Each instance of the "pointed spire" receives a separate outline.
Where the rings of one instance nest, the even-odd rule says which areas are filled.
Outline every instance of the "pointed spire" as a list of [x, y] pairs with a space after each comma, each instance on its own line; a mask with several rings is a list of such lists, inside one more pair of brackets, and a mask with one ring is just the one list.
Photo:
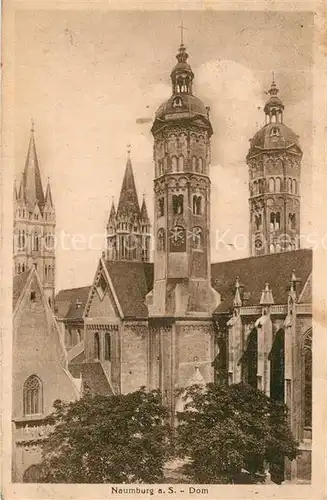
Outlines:
[[137, 216], [139, 219], [140, 215], [140, 209], [136, 189], [134, 177], [130, 155], [130, 144], [127, 147], [127, 160], [125, 172], [121, 189], [119, 201], [117, 209], [117, 217], [124, 216], [129, 218]]
[[261, 298], [260, 301], [260, 305], [266, 305], [266, 306], [275, 304], [274, 303], [274, 301], [273, 297], [272, 292], [269, 286], [269, 282], [265, 284], [265, 288], [262, 292]]
[[36, 151], [34, 135], [34, 122], [32, 121], [30, 141], [27, 155], [23, 177], [23, 186], [24, 196], [27, 203], [34, 207], [35, 202], [37, 202], [42, 211], [45, 201], [41, 178]]
[[114, 222], [116, 214], [115, 206], [114, 201], [114, 197], [112, 197], [112, 201], [109, 217], [109, 222]]
[[53, 207], [53, 205], [52, 192], [51, 194], [50, 180], [48, 176], [47, 188], [46, 186], [45, 204], [51, 205], [49, 206]]
[[239, 277], [236, 278], [235, 287], [235, 293], [233, 303], [234, 307], [240, 307], [242, 306], [242, 302], [240, 294], [240, 284]]
[[145, 194], [143, 194], [143, 197], [141, 209], [141, 219], [144, 221], [148, 221], [149, 219], [147, 209], [145, 198]]
[[17, 201], [19, 197], [17, 189], [17, 183], [15, 178], [14, 183], [14, 190], [13, 194], [14, 198], [14, 201]]

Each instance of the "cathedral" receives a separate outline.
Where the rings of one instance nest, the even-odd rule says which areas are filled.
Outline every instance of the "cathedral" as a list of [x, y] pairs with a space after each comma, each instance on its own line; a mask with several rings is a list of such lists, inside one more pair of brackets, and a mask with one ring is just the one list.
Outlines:
[[[117, 208], [112, 202], [106, 229], [106, 247], [99, 259], [92, 283], [84, 287], [59, 291], [54, 298], [55, 252], [48, 243], [55, 233], [55, 210], [49, 183], [44, 194], [32, 128], [24, 173], [18, 190], [14, 191], [14, 340], [13, 429], [14, 453], [13, 476], [15, 481], [36, 482], [38, 477], [39, 445], [47, 431], [42, 423], [54, 399], [73, 400], [85, 392], [109, 395], [132, 392], [144, 385], [150, 389], [160, 388], [165, 405], [169, 407], [172, 418], [182, 402], [176, 395], [176, 390], [193, 384], [224, 380], [231, 384], [243, 380], [274, 398], [287, 404], [292, 431], [299, 444], [300, 456], [283, 467], [285, 482], [310, 482], [311, 473], [312, 341], [312, 250], [300, 248], [300, 186], [302, 153], [298, 136], [284, 124], [284, 107], [274, 80], [264, 110], [264, 124], [251, 140], [246, 162], [249, 173], [249, 230], [251, 258], [212, 263], [210, 256], [210, 236], [211, 184], [210, 179], [211, 143], [214, 133], [210, 119], [210, 110], [193, 93], [194, 77], [183, 42], [177, 54], [177, 62], [171, 72], [172, 95], [158, 107], [152, 126], [154, 195], [155, 205], [152, 228], [145, 199], [141, 203], [136, 190], [130, 150], [128, 150], [125, 172]], [[21, 356], [24, 344], [29, 355]]]

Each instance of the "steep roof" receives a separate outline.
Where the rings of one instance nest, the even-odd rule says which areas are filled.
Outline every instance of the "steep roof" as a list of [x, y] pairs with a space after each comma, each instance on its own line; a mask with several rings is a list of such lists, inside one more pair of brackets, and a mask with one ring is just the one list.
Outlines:
[[36, 150], [34, 136], [34, 131], [32, 128], [31, 135], [29, 145], [22, 181], [22, 189], [20, 190], [26, 202], [33, 208], [36, 201], [41, 209], [42, 209], [44, 205], [45, 201], [40, 172]]
[[25, 286], [29, 276], [31, 272], [31, 269], [30, 269], [26, 271], [15, 276], [14, 275], [13, 282], [13, 310], [14, 310], [19, 299]]
[[297, 295], [299, 296], [309, 277], [312, 270], [312, 251], [308, 249], [297, 250], [218, 263], [211, 264], [212, 280], [212, 284], [216, 290], [220, 293], [222, 301], [215, 311], [216, 314], [229, 312], [233, 306], [233, 300], [235, 292], [235, 281], [238, 276], [244, 292], [249, 292], [247, 305], [259, 305], [262, 291], [265, 287], [265, 283], [269, 283], [274, 299], [274, 304], [287, 304], [288, 288], [290, 283], [292, 272], [294, 269], [296, 277], [299, 281], [297, 287]]
[[121, 261], [106, 261], [106, 266], [121, 308], [125, 317], [132, 317], [145, 318], [149, 315], [145, 303], [145, 297], [152, 288], [153, 284], [153, 264], [139, 262]]
[[133, 171], [131, 161], [128, 156], [125, 172], [121, 189], [119, 201], [117, 209], [117, 217], [131, 217], [136, 216], [138, 219], [140, 216], [140, 209], [136, 189]]
[[143, 199], [141, 209], [141, 218], [144, 220], [149, 220], [147, 209], [145, 198], [143, 196]]
[[67, 319], [82, 319], [85, 307], [89, 292], [91, 287], [89, 286], [86, 286], [77, 288], [66, 289], [59, 291], [55, 298], [56, 316], [60, 318]]
[[108, 380], [106, 375], [100, 362], [95, 362], [89, 363], [85, 362], [81, 364], [82, 377], [84, 392], [92, 394], [113, 395], [113, 391]]

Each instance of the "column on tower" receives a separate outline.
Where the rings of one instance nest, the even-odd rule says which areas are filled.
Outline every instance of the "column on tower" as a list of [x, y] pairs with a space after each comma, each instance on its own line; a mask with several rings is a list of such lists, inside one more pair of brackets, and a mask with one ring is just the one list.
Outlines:
[[14, 188], [14, 246], [13, 250], [14, 256], [14, 275], [30, 270], [35, 265], [49, 303], [53, 304], [55, 281], [55, 210], [49, 180], [48, 182], [45, 195], [43, 189], [42, 182], [35, 142], [34, 131], [34, 125], [32, 125], [28, 150], [24, 168], [18, 192]]
[[210, 152], [210, 139], [213, 132], [208, 114], [208, 110], [200, 100], [193, 93], [193, 82], [194, 76], [191, 66], [187, 63], [188, 55], [182, 42], [177, 55], [177, 63], [171, 71], [172, 96], [159, 107], [151, 130], [154, 138], [154, 192], [155, 198], [154, 231], [155, 244], [154, 257], [154, 288], [148, 299], [150, 315], [164, 315], [210, 314], [217, 304], [216, 292], [211, 288], [210, 277], [210, 179], [209, 174]]
[[283, 122], [284, 105], [278, 96], [279, 91], [273, 79], [269, 93], [269, 98], [264, 108], [265, 118], [265, 125], [258, 131], [250, 142], [250, 147], [246, 159], [249, 170], [249, 180], [250, 238], [251, 255], [253, 256], [298, 249], [300, 242], [300, 182], [302, 151], [299, 144], [299, 137]]

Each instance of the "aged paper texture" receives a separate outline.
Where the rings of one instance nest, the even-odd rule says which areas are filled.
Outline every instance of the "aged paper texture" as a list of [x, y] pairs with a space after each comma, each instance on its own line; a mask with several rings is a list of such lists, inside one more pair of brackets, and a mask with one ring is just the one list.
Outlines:
[[141, 498], [153, 496], [179, 498], [326, 498], [326, 234], [326, 3], [307, 1], [179, 2], [2, 1], [1, 253], [0, 264], [2, 431], [1, 491], [4, 499]]

